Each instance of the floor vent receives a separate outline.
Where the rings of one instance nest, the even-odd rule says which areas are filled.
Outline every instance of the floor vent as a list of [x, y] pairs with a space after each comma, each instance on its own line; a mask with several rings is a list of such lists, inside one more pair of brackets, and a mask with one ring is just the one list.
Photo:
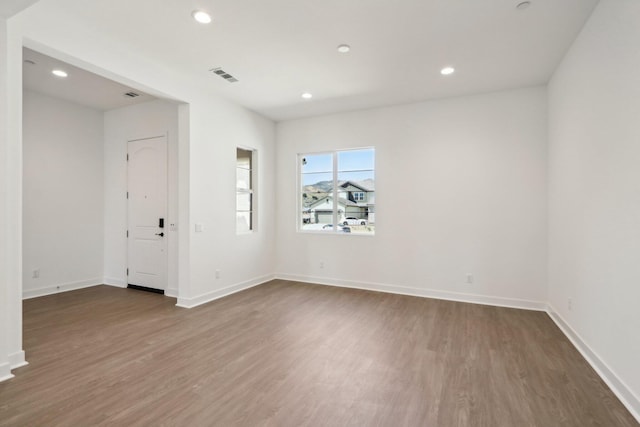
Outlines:
[[127, 288], [142, 291], [165, 295], [164, 294], [164, 290], [146, 287], [137, 285], [129, 284], [128, 284]]
[[218, 67], [219, 68], [216, 68], [210, 69], [211, 72], [219, 76], [224, 79], [228, 82], [233, 83], [233, 82], [237, 82], [238, 80], [230, 74]]

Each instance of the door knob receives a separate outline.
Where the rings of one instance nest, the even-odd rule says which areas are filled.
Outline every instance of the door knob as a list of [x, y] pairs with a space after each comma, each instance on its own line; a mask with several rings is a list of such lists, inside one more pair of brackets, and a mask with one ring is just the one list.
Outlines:
[[164, 236], [164, 233], [162, 232], [160, 233], [156, 233], [155, 235], [162, 237]]

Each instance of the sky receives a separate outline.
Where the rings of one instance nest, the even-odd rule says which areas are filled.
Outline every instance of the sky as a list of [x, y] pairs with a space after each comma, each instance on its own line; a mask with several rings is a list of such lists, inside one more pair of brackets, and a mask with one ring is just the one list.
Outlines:
[[[344, 181], [348, 180], [361, 181], [368, 179], [374, 179], [375, 159], [375, 149], [360, 149], [356, 150], [341, 151], [337, 153], [338, 181]], [[320, 153], [318, 154], [310, 154], [301, 156], [302, 185], [310, 185], [319, 182], [332, 180], [333, 176], [333, 153]]]

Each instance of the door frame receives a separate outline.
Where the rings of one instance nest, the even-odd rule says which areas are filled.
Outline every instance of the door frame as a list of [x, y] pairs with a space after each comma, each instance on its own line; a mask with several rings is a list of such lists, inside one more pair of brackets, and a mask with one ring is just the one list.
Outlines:
[[164, 186], [165, 190], [164, 222], [165, 224], [163, 232], [165, 241], [164, 270], [162, 287], [158, 288], [165, 293], [169, 287], [169, 261], [173, 255], [170, 251], [170, 231], [169, 206], [170, 199], [169, 190], [169, 136], [168, 131], [164, 133], [150, 136], [127, 139], [126, 146], [127, 150], [126, 159], [127, 163], [126, 168], [126, 190], [127, 194], [126, 211], [126, 230], [127, 234], [126, 247], [126, 267], [125, 286], [129, 286], [130, 244], [129, 238], [131, 238], [131, 227], [129, 189], [130, 178], [129, 169], [129, 144], [133, 142], [149, 140], [159, 138], [164, 138], [165, 148], [165, 167], [166, 169]]

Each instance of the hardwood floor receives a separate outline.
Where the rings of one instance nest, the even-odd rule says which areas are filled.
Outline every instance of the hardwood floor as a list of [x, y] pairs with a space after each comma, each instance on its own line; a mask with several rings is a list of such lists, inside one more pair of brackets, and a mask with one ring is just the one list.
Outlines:
[[79, 426], [102, 425], [133, 426], [537, 426], [638, 426], [631, 416], [545, 313], [295, 283], [277, 280], [190, 310], [176, 308], [174, 299], [138, 291], [102, 286], [24, 301], [24, 345], [30, 365], [16, 370], [16, 378], [0, 384], [0, 426]]

